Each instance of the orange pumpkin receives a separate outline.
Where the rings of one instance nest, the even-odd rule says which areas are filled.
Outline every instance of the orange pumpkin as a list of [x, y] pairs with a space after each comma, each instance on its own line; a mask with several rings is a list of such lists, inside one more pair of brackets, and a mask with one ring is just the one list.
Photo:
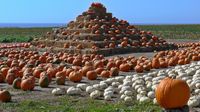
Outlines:
[[85, 66], [81, 69], [83, 76], [86, 76], [86, 73], [91, 70], [93, 70], [93, 67], [91, 66]]
[[127, 41], [123, 41], [122, 43], [121, 41], [121, 46], [123, 47], [127, 47], [128, 43]]
[[105, 69], [103, 68], [98, 68], [94, 71], [98, 74], [102, 74], [100, 73]]
[[33, 72], [33, 76], [37, 78], [41, 78], [40, 77], [41, 72], [43, 72], [43, 69], [39, 68], [36, 68]]
[[21, 89], [25, 91], [29, 90], [33, 90], [35, 86], [35, 78], [31, 76], [29, 76], [29, 77], [23, 80], [22, 79], [21, 85]]
[[97, 74], [93, 69], [92, 71], [88, 71], [86, 75], [89, 80], [96, 80], [97, 78]]
[[109, 78], [110, 76], [110, 72], [106, 70], [102, 71], [100, 75], [105, 78]]
[[170, 58], [168, 62], [168, 66], [176, 66], [176, 64], [177, 64], [175, 59], [174, 58]]
[[15, 79], [16, 78], [14, 73], [8, 73], [8, 75], [6, 77], [6, 81], [10, 86], [12, 84]]
[[96, 62], [95, 60], [94, 67], [97, 68], [103, 68], [104, 67], [104, 63], [102, 61], [98, 60]]
[[158, 59], [156, 58], [155, 57], [152, 61], [152, 67], [156, 69], [160, 68], [160, 63]]
[[163, 68], [167, 68], [168, 67], [168, 63], [165, 61], [161, 61], [160, 63], [160, 67]]
[[106, 68], [110, 70], [112, 67], [116, 67], [117, 65], [112, 61], [110, 62], [108, 62]]
[[185, 64], [185, 60], [184, 59], [180, 59], [179, 61], [178, 59], [178, 64], [180, 65], [184, 65]]
[[121, 64], [119, 67], [120, 71], [126, 72], [130, 72], [129, 71], [131, 68], [129, 64], [127, 63], [123, 63], [125, 64]]
[[68, 68], [65, 72], [66, 77], [69, 77], [69, 74], [73, 71], [75, 71], [71, 68]]
[[200, 60], [199, 56], [192, 56], [192, 61], [199, 61]]
[[[164, 108], [168, 109], [175, 108], [179, 108], [184, 106], [185, 104], [186, 106], [190, 96], [190, 89], [186, 82], [182, 80], [170, 78], [168, 77], [162, 80], [161, 81], [157, 87], [156, 91], [155, 92], [156, 99], [159, 105]], [[180, 93], [181, 91], [181, 95]]]
[[4, 81], [4, 77], [1, 71], [0, 74], [0, 83], [3, 83]]
[[72, 63], [74, 67], [75, 66], [81, 66], [82, 64], [82, 60], [80, 59], [74, 59]]
[[11, 101], [11, 96], [9, 92], [10, 91], [4, 90], [0, 90], [0, 101], [3, 102], [7, 102]]
[[135, 66], [134, 70], [138, 73], [142, 73], [143, 71], [143, 66], [138, 65], [136, 66]]
[[69, 75], [69, 80], [75, 82], [80, 82], [82, 79], [82, 75], [80, 71], [72, 71]]
[[7, 73], [9, 69], [8, 67], [3, 67], [1, 70], [3, 77], [6, 78], [7, 74]]

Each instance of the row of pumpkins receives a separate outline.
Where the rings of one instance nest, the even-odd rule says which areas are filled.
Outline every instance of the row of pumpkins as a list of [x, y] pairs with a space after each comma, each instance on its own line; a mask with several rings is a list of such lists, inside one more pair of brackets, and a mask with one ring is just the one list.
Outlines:
[[[106, 59], [101, 55], [83, 55], [62, 53], [54, 54], [50, 54], [46, 52], [40, 55], [37, 51], [26, 51], [20, 50], [22, 51], [12, 50], [1, 50], [0, 55], [1, 57], [5, 57], [9, 58], [5, 61], [1, 60], [0, 63], [2, 64], [1, 68], [2, 76], [2, 80], [6, 80], [6, 77], [14, 79], [18, 77], [21, 77], [32, 74], [39, 79], [41, 74], [48, 74], [49, 78], [58, 76], [63, 77], [63, 81], [67, 77], [74, 82], [79, 82], [82, 80], [82, 76], [86, 76], [90, 80], [96, 80], [98, 76], [102, 77], [107, 78], [118, 75], [119, 71], [126, 72], [135, 71], [141, 73], [145, 71], [149, 71], [152, 69], [166, 68], [172, 66], [188, 64], [192, 61], [200, 61], [200, 54], [199, 56], [200, 49], [198, 46], [189, 48], [177, 51], [162, 51], [156, 54], [152, 60], [149, 59], [143, 56], [136, 58], [132, 56], [126, 57], [117, 57]], [[61, 64], [55, 67], [52, 63], [59, 63], [62, 62], [66, 62], [65, 64]], [[66, 63], [71, 65], [66, 66]], [[7, 81], [9, 83], [13, 83], [11, 82]]]
[[[113, 42], [109, 42], [109, 40], [108, 39], [104, 39], [105, 44], [106, 43], [104, 47], [105, 48], [111, 48], [124, 47], [122, 48], [127, 47], [132, 47], [130, 46], [135, 47], [158, 47], [163, 45], [167, 45], [168, 44], [164, 41], [160, 42], [154, 41], [153, 40], [159, 40], [155, 38], [158, 38], [154, 36], [152, 36], [152, 40], [152, 41], [147, 42], [146, 39], [147, 41], [146, 37], [144, 37], [139, 41], [134, 41], [125, 37], [122, 39], [118, 40], [120, 42], [118, 43], [116, 43], [117, 38], [113, 37], [109, 39]], [[70, 43], [66, 43], [62, 46], [65, 48], [71, 48], [75, 47], [77, 49], [84, 49], [84, 46], [81, 44], [73, 45], [75, 46], [70, 45]], [[93, 44], [92, 49], [99, 49], [99, 47], [97, 45]], [[90, 42], [92, 41], [84, 40], [82, 41], [85, 42]], [[78, 40], [73, 40], [76, 41], [80, 41]]]
[[136, 74], [121, 76], [113, 77], [99, 82], [99, 83], [90, 85], [81, 83], [71, 87], [66, 90], [61, 90], [63, 89], [57, 88], [52, 90], [52, 94], [57, 95], [67, 94], [70, 95], [78, 95], [86, 93], [93, 99], [103, 99], [108, 101], [112, 101], [118, 99], [120, 99], [126, 103], [129, 104], [133, 103], [133, 98], [141, 102], [152, 100], [156, 104], [158, 103], [162, 107], [168, 109], [180, 108], [187, 104], [191, 107], [198, 107], [200, 104], [200, 74], [199, 76], [200, 70], [200, 62], [195, 62], [190, 64], [177, 66], [163, 70], [157, 71], [141, 74]]
[[8, 43], [10, 44], [6, 43], [7, 44], [1, 43], [0, 45], [0, 49], [13, 48], [17, 48], [21, 47], [28, 48], [30, 47], [31, 43]]

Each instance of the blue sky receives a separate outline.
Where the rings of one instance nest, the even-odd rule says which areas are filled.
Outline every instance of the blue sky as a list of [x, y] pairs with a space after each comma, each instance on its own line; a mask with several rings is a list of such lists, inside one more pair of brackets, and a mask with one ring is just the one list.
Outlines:
[[74, 20], [76, 16], [80, 14], [84, 11], [86, 11], [92, 2], [101, 2], [106, 6], [108, 11], [113, 13], [114, 16], [120, 19], [128, 20], [131, 23], [139, 24], [137, 23], [148, 24], [193, 24], [200, 23], [200, 0], [0, 0], [0, 23], [66, 23], [70, 21], [70, 20]]

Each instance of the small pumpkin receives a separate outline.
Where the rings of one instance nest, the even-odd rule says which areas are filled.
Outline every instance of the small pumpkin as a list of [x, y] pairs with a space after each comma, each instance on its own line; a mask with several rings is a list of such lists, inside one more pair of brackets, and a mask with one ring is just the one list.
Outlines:
[[102, 71], [100, 75], [105, 78], [109, 78], [110, 76], [110, 72], [106, 70]]
[[83, 76], [86, 76], [86, 73], [91, 70], [93, 70], [93, 67], [91, 66], [85, 66], [81, 69]]
[[97, 78], [97, 74], [93, 69], [92, 71], [88, 71], [86, 75], [89, 80], [96, 80]]
[[112, 67], [110, 70], [110, 76], [118, 76], [119, 74], [119, 69], [116, 67]]
[[10, 91], [4, 90], [0, 90], [0, 101], [3, 102], [10, 102], [11, 100], [11, 96], [9, 92]]
[[39, 80], [39, 86], [43, 88], [44, 88], [48, 87], [49, 83], [49, 79], [47, 74], [42, 76], [41, 76]]
[[156, 58], [155, 57], [152, 61], [152, 67], [156, 69], [160, 68], [160, 63], [158, 59]]
[[82, 79], [82, 75], [80, 71], [72, 71], [69, 75], [69, 80], [75, 82], [80, 82]]
[[21, 78], [16, 78], [13, 82], [12, 87], [15, 89], [20, 89], [21, 87]]
[[3, 83], [4, 81], [4, 77], [1, 71], [0, 74], [0, 83]]
[[136, 66], [135, 66], [134, 70], [138, 73], [142, 73], [143, 71], [143, 66], [138, 65]]
[[95, 69], [95, 71], [97, 74], [101, 74], [101, 73], [104, 69], [105, 68], [100, 68], [102, 67]]
[[117, 65], [112, 61], [110, 62], [108, 62], [106, 67], [109, 71], [112, 67], [117, 67]]
[[59, 85], [65, 85], [65, 76], [64, 78], [62, 77], [56, 77], [56, 84]]
[[186, 106], [190, 96], [190, 89], [186, 82], [182, 80], [178, 79], [170, 78], [168, 77], [164, 79], [159, 83], [155, 92], [156, 99], [159, 105], [164, 108], [168, 109], [175, 108], [179, 108], [184, 106], [185, 104]]
[[12, 84], [15, 78], [15, 74], [13, 73], [8, 73], [8, 75], [6, 77], [6, 81], [10, 86]]
[[120, 71], [126, 72], [130, 72], [129, 71], [131, 68], [129, 64], [127, 63], [123, 63], [125, 64], [121, 64], [119, 67]]

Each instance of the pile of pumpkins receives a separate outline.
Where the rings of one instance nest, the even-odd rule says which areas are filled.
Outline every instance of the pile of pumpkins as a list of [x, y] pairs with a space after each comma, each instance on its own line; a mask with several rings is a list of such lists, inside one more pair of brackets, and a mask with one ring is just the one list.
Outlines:
[[176, 43], [176, 45], [180, 48], [189, 47], [196, 46], [200, 46], [200, 42], [186, 42], [188, 43], [185, 42], [183, 43]]

